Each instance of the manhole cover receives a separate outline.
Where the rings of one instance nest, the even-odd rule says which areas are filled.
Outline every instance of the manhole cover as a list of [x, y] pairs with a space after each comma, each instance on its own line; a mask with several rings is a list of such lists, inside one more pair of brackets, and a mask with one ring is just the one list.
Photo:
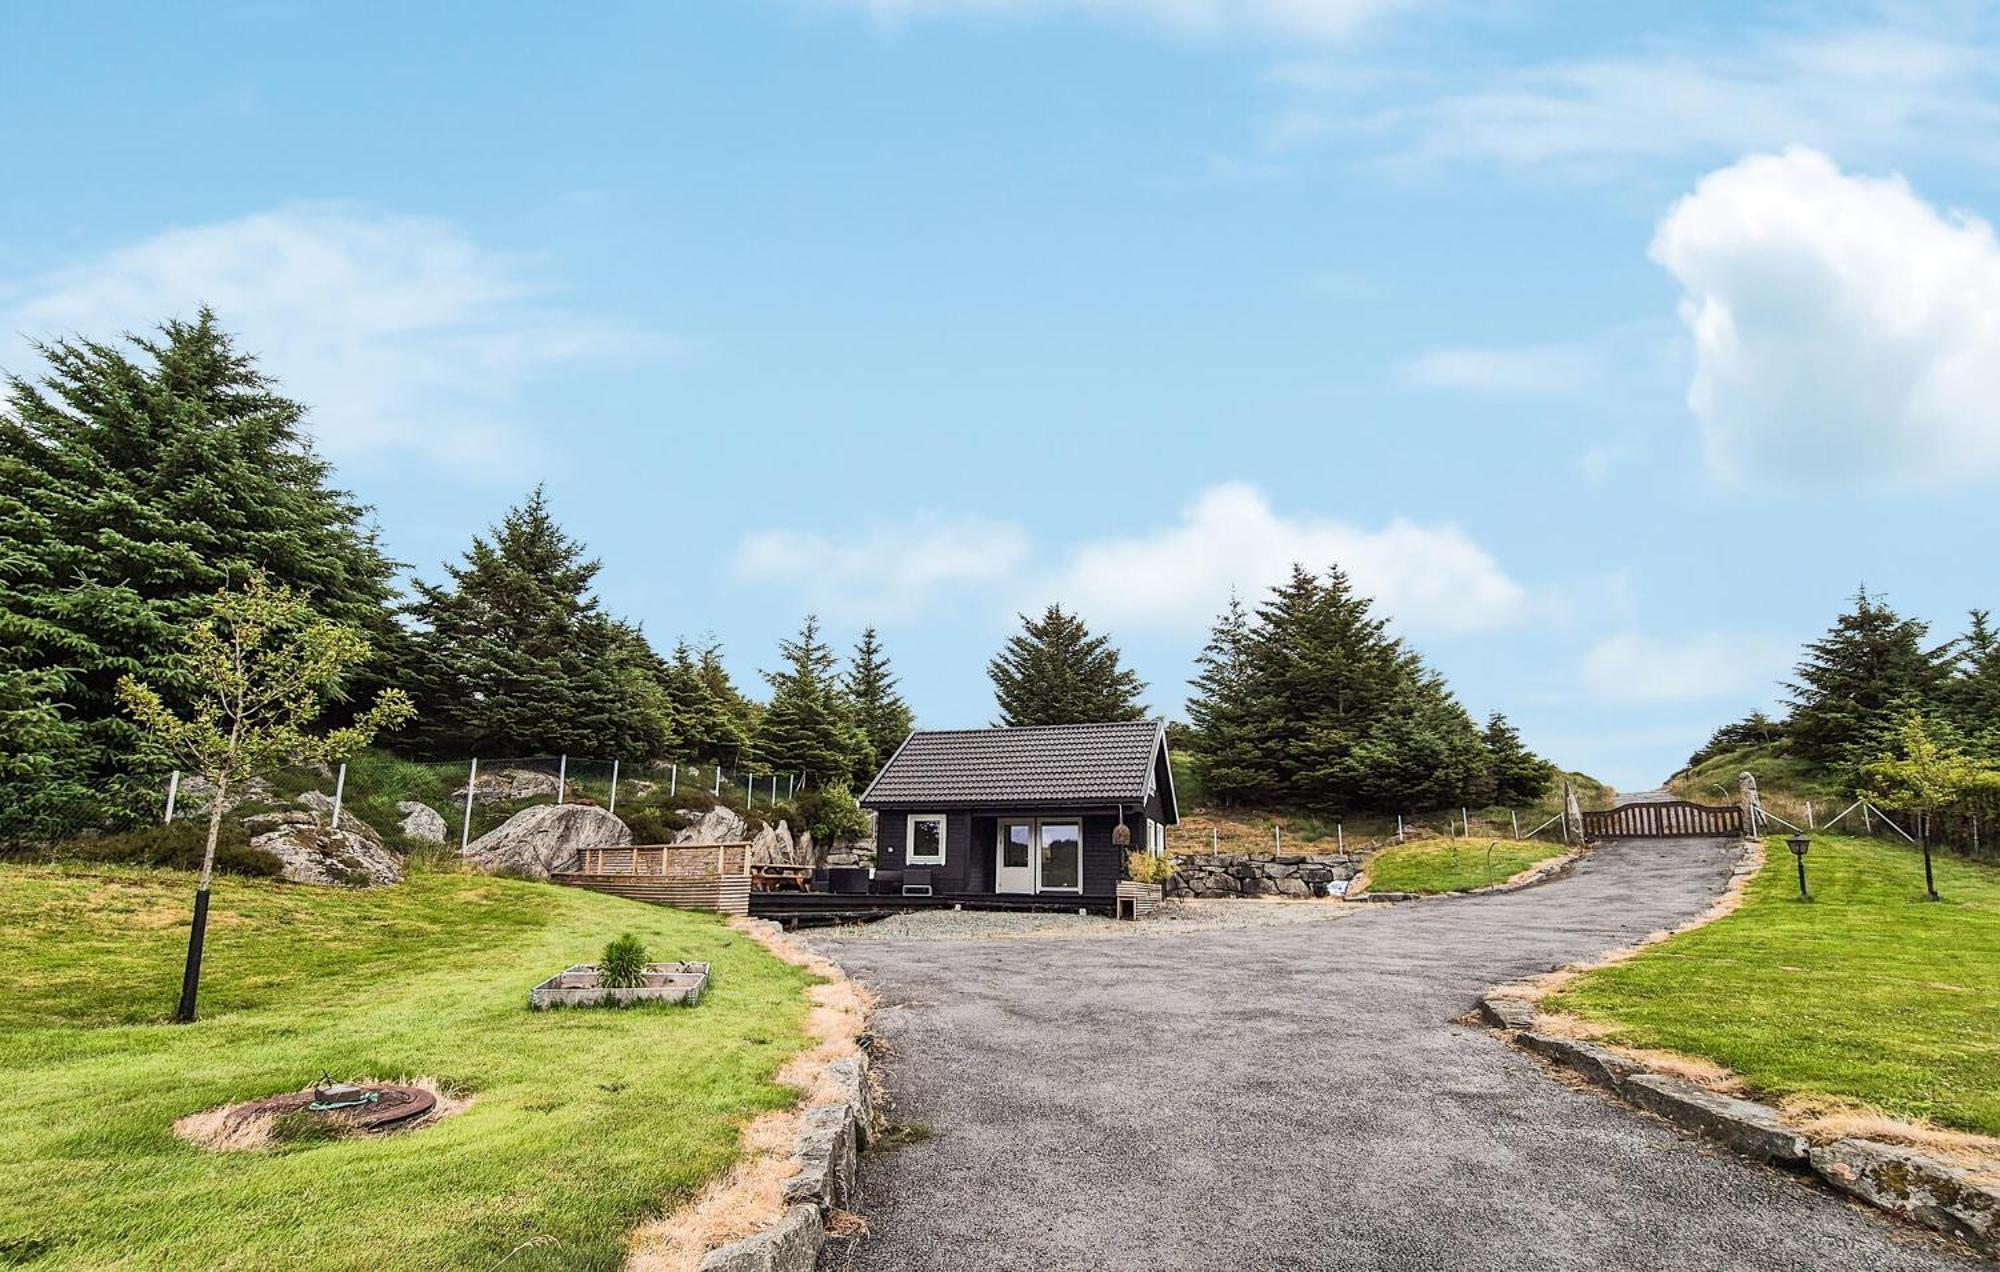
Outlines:
[[403, 1126], [429, 1113], [436, 1106], [436, 1095], [420, 1088], [390, 1085], [347, 1086], [342, 1085], [279, 1095], [236, 1106], [225, 1116], [230, 1123], [240, 1123], [257, 1117], [305, 1111], [353, 1131], [383, 1131]]

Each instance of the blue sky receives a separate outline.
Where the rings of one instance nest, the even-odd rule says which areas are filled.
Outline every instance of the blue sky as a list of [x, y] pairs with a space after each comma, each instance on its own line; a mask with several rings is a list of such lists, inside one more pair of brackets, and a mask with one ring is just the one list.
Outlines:
[[2000, 603], [1994, 498], [2000, 471], [1999, 29], [1988, 5], [1469, 4], [1411, 0], [756, 0], [739, 4], [10, 6], [0, 120], [16, 195], [0, 202], [0, 366], [32, 370], [24, 336], [137, 327], [208, 301], [313, 409], [319, 445], [379, 514], [391, 551], [427, 575], [536, 481], [603, 561], [602, 594], [659, 640], [713, 633], [748, 682], [808, 608], [844, 643], [876, 621], [923, 724], [984, 724], [992, 710], [983, 665], [1023, 609], [1058, 598], [1112, 633], [1171, 715], [1211, 617], [1233, 585], [1253, 596], [1294, 556], [1345, 564], [1478, 712], [1501, 707], [1551, 756], [1633, 788], [1664, 778], [1714, 725], [1770, 701], [1790, 657], [1862, 582], [1953, 632], [1969, 606]]

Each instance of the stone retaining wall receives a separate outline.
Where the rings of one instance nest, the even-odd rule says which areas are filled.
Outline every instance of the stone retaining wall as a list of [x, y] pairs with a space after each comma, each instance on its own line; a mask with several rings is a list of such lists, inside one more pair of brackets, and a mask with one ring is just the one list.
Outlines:
[[1179, 857], [1177, 872], [1165, 887], [1168, 897], [1302, 896], [1329, 896], [1330, 885], [1353, 879], [1359, 870], [1359, 859], [1345, 854], [1313, 855], [1264, 854], [1197, 854]]

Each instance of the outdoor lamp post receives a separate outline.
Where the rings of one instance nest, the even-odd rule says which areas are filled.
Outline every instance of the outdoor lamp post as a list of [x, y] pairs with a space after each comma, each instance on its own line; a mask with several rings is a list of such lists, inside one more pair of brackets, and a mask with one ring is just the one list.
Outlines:
[[1810, 901], [1811, 898], [1807, 888], [1805, 858], [1809, 848], [1809, 838], [1803, 834], [1795, 834], [1787, 838], [1787, 843], [1796, 860], [1800, 897], [1802, 901]]

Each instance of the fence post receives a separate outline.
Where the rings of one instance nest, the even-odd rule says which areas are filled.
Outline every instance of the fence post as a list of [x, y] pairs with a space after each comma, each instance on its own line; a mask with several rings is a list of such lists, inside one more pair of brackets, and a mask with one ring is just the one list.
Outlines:
[[1281, 827], [1278, 823], [1274, 822], [1273, 828], [1274, 836], [1274, 848], [1275, 852], [1282, 854], [1282, 836]]
[[1808, 830], [1817, 830], [1816, 826], [1814, 805], [1811, 799], [1805, 800], [1805, 812], [1808, 825]]
[[338, 830], [344, 795], [344, 785], [348, 767], [345, 761], [338, 766], [329, 830]]
[[173, 821], [180, 778], [180, 770], [176, 769], [170, 775], [166, 797], [164, 823], [170, 825]]
[[677, 793], [677, 784], [678, 766], [676, 762], [675, 764], [670, 765], [670, 799], [674, 797]]
[[777, 776], [775, 772], [771, 775], [770, 788], [771, 803], [774, 807], [778, 802], [777, 795]]
[[714, 783], [712, 793], [715, 798], [719, 799], [719, 794], [721, 778], [721, 767], [718, 763], [715, 767]]
[[1341, 855], [1345, 855], [1344, 840], [1344, 824], [1338, 822], [1336, 826], [1337, 840], [1337, 850]]
[[752, 775], [746, 773], [745, 781], [746, 791], [746, 810], [754, 805], [754, 790], [753, 785], [754, 779]]
[[556, 803], [560, 805], [565, 802], [566, 792], [566, 771], [567, 757], [565, 753], [559, 758], [558, 792]]
[[1217, 828], [1211, 826], [1211, 853], [1213, 854], [1219, 851], [1219, 836]]
[[1512, 823], [1513, 833], [1513, 838], [1518, 841], [1521, 837], [1517, 810], [1510, 809], [1510, 818]]
[[619, 775], [619, 759], [614, 759], [610, 784], [609, 801], [606, 812], [614, 813]]
[[1469, 812], [1463, 805], [1461, 809], [1462, 828], [1462, 832], [1465, 836], [1469, 837], [1470, 832], [1469, 827]]
[[461, 853], [464, 853], [469, 842], [469, 835], [476, 784], [478, 760], [475, 756], [471, 761], [463, 814], [461, 841]]
[[1404, 829], [1403, 818], [1400, 812], [1397, 815], [1397, 827], [1396, 838], [1398, 843], [1402, 842], [1404, 835]]

